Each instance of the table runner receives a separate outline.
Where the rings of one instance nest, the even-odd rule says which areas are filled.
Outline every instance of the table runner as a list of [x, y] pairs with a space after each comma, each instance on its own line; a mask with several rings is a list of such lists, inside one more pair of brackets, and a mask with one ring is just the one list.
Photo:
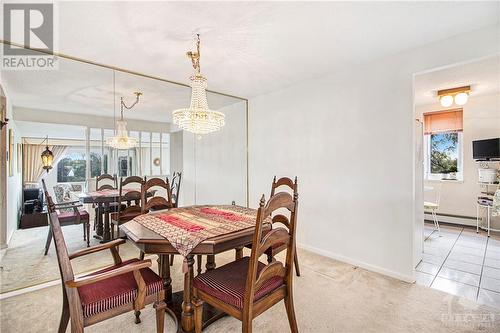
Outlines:
[[[89, 196], [94, 200], [99, 197], [119, 197], [119, 190], [117, 189], [108, 189], [104, 190], [89, 192], [86, 194]], [[122, 189], [122, 194], [125, 194], [131, 191], [136, 191], [138, 190], [130, 189]]]
[[[194, 206], [179, 208], [146, 214], [138, 216], [132, 220], [166, 238], [171, 244], [181, 255], [186, 256], [200, 243], [205, 240], [213, 237], [234, 232], [248, 228], [255, 227], [257, 210], [247, 208], [239, 206], [229, 205], [225, 206]], [[271, 223], [270, 219], [265, 222]]]

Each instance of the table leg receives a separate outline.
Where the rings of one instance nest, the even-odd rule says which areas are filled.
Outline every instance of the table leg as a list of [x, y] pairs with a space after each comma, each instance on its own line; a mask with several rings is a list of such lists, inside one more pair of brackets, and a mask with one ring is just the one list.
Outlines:
[[110, 211], [109, 206], [110, 206], [109, 202], [106, 202], [104, 205], [104, 225], [103, 238], [102, 242], [108, 242], [111, 240], [110, 231], [110, 217], [109, 213]]
[[243, 247], [238, 247], [234, 250], [236, 250], [235, 257], [236, 260], [243, 258]]
[[101, 203], [98, 203], [96, 209], [96, 235], [102, 237], [103, 233], [103, 219], [102, 221], [103, 208]]
[[215, 269], [216, 265], [215, 260], [215, 255], [207, 255], [207, 257], [206, 270], [209, 271]]
[[194, 318], [193, 314], [194, 310], [192, 302], [192, 283], [194, 272], [193, 266], [195, 261], [193, 255], [189, 255], [184, 259], [184, 263], [187, 264], [188, 269], [184, 276], [184, 289], [182, 307], [181, 319], [182, 329], [186, 332], [190, 332], [194, 330]]
[[160, 254], [159, 253], [157, 263], [158, 261], [159, 273], [160, 277], [163, 279], [165, 294], [165, 301], [168, 303], [172, 301], [172, 288], [171, 284], [172, 280], [170, 274], [170, 272], [169, 255], [165, 254]]

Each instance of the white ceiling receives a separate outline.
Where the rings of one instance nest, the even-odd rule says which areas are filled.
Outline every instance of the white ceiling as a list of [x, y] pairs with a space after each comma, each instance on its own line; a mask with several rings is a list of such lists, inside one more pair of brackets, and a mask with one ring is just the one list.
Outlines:
[[438, 103], [437, 91], [440, 90], [470, 85], [471, 89], [470, 95], [471, 97], [491, 94], [500, 92], [500, 56], [496, 56], [478, 61], [446, 68], [415, 76], [415, 105], [426, 105]]
[[[351, 65], [362, 63], [469, 31], [499, 23], [499, 2], [220, 2], [157, 2], [133, 1], [129, 2], [59, 2], [59, 52], [156, 76], [187, 83], [192, 71], [190, 62], [184, 53], [194, 47], [194, 33], [201, 32], [202, 44], [201, 70], [208, 78], [209, 89], [246, 97], [250, 97], [282, 88], [291, 84]], [[20, 106], [90, 114], [112, 115], [112, 75], [109, 71], [78, 64], [66, 64], [62, 61], [58, 72], [2, 72], [12, 102]], [[158, 82], [117, 74], [117, 95], [132, 96], [131, 92], [137, 89], [144, 91], [144, 99], [134, 111], [128, 112], [126, 117], [169, 122], [172, 109], [185, 106], [189, 99], [187, 91], [174, 86], [168, 87]], [[209, 103], [213, 109], [235, 102], [210, 96]]]
[[293, 83], [350, 65], [364, 62], [496, 23], [499, 19], [499, 2], [493, 2], [255, 2], [157, 2], [135, 1], [131, 2], [66, 2], [60, 4], [60, 51], [85, 58], [187, 83], [192, 66], [185, 55], [186, 51], [193, 48], [194, 33], [201, 32], [202, 44], [201, 68], [208, 78], [211, 89], [246, 97], [250, 97], [282, 88]]
[[[124, 97], [125, 104], [130, 105], [136, 100], [133, 92], [138, 91], [143, 93], [138, 104], [131, 110], [125, 110], [124, 116], [129, 119], [137, 119], [164, 122], [171, 122], [171, 115], [173, 110], [189, 106], [190, 96], [190, 88], [116, 71], [115, 73], [116, 93], [115, 111], [113, 107], [114, 94], [113, 85], [113, 70], [64, 59], [60, 59], [58, 63], [59, 67], [56, 71], [6, 71], [2, 72], [2, 81], [5, 81], [8, 96], [16, 106], [21, 107], [45, 110], [103, 116], [119, 116], [120, 106], [120, 97]], [[209, 106], [216, 110], [228, 105], [241, 101], [237, 99], [216, 94], [208, 93]]]

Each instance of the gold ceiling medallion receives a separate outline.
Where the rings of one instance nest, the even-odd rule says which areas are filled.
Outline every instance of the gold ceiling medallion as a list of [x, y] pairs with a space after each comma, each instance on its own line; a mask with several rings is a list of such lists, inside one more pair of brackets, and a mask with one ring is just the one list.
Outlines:
[[440, 104], [444, 107], [450, 107], [454, 103], [461, 106], [466, 104], [468, 100], [469, 94], [471, 90], [471, 86], [462, 86], [464, 87], [459, 87], [448, 89], [440, 90], [436, 93], [439, 98]]
[[178, 125], [180, 129], [188, 131], [200, 135], [198, 136], [220, 130], [225, 124], [225, 116], [222, 112], [214, 111], [209, 109], [206, 94], [207, 82], [206, 78], [201, 75], [200, 62], [200, 39], [198, 33], [196, 42], [197, 49], [196, 53], [191, 51], [187, 52], [187, 56], [191, 59], [193, 67], [195, 71], [193, 76], [190, 77], [190, 85], [192, 89], [190, 107], [173, 111], [173, 120], [174, 124]]

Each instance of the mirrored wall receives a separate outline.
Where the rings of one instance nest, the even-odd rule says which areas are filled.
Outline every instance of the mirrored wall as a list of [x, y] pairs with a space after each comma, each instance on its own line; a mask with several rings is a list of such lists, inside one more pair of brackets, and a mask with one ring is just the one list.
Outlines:
[[[3, 80], [13, 104], [13, 112], [17, 133], [22, 139], [23, 149], [29, 146], [45, 146], [44, 138], [48, 137], [48, 145], [62, 147], [62, 153], [58, 154], [53, 169], [47, 174], [42, 175], [52, 188], [59, 183], [82, 184], [87, 191], [95, 188], [94, 178], [101, 173], [116, 174], [119, 178], [134, 175], [152, 177], [167, 177], [177, 170], [183, 173], [180, 197], [180, 205], [203, 204], [236, 204], [246, 206], [248, 202], [247, 179], [248, 166], [247, 155], [247, 100], [213, 92], [207, 92], [209, 108], [225, 114], [225, 125], [220, 131], [200, 136], [180, 129], [172, 122], [172, 110], [189, 107], [191, 94], [188, 75], [184, 83], [177, 83], [125, 70], [59, 57], [57, 70], [43, 71], [18, 71], [4, 72]], [[142, 93], [138, 104], [130, 110], [125, 109], [123, 114], [129, 136], [137, 140], [137, 144], [129, 149], [116, 149], [109, 146], [105, 141], [116, 134], [116, 120], [120, 120], [120, 98], [128, 105], [134, 103], [136, 90]], [[23, 174], [23, 183], [27, 184], [38, 181], [36, 175]], [[25, 154], [21, 154], [20, 164], [39, 163]], [[185, 66], [189, 68], [190, 64], [187, 58]]]

